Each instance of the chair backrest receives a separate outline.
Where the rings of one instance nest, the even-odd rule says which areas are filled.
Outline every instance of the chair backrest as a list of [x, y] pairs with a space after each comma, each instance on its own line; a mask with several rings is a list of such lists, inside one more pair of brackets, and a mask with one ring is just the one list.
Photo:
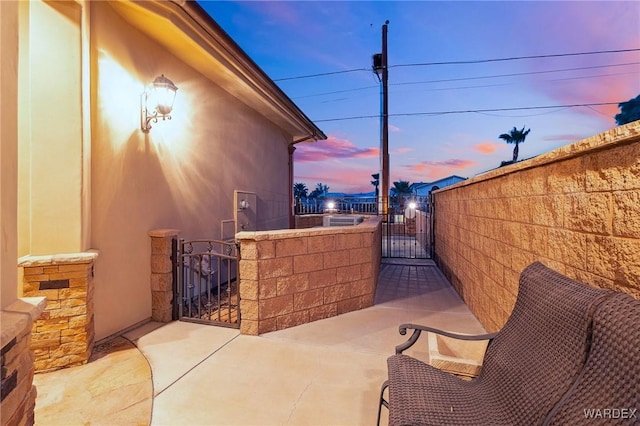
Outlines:
[[589, 344], [593, 314], [597, 305], [609, 295], [611, 291], [588, 286], [555, 272], [539, 262], [534, 262], [521, 273], [517, 300], [510, 317], [503, 328], [488, 347], [481, 372], [475, 382], [482, 390], [480, 394], [490, 395], [492, 408], [504, 411], [493, 414], [498, 418], [506, 419], [509, 424], [540, 424], [577, 378], [586, 360]]
[[550, 413], [547, 423], [554, 425], [581, 425], [594, 420], [602, 422], [619, 422], [623, 424], [640, 424], [640, 301], [620, 292], [602, 303], [595, 312], [591, 347], [586, 364], [580, 376], [563, 401]]

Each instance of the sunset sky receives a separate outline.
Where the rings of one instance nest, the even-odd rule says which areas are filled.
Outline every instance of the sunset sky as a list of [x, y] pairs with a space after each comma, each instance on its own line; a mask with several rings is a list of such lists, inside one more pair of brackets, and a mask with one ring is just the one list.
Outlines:
[[[614, 127], [618, 104], [640, 94], [640, 1], [603, 1], [321, 1], [238, 2], [202, 1], [198, 2], [329, 138], [325, 141], [298, 144], [295, 154], [295, 179], [313, 189], [319, 181], [329, 186], [331, 192], [372, 192], [371, 174], [379, 171], [380, 125], [380, 84], [371, 69], [371, 55], [381, 52], [381, 26], [388, 18], [390, 181], [430, 182], [450, 175], [469, 177], [498, 166], [502, 160], [511, 160], [513, 148], [497, 137], [515, 127], [532, 129], [524, 144], [520, 145], [520, 159], [528, 158]], [[615, 104], [572, 107], [566, 105], [612, 103]], [[628, 52], [580, 54], [624, 50]], [[329, 75], [301, 78], [315, 74]], [[512, 59], [535, 56], [539, 58]]]

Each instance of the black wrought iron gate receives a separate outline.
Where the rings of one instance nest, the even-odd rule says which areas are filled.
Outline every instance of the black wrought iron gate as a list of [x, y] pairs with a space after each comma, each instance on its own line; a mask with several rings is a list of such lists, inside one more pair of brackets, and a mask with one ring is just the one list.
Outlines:
[[182, 239], [177, 242], [176, 264], [177, 294], [175, 300], [179, 320], [240, 328], [238, 247], [234, 242], [211, 240], [198, 240], [186, 241]]
[[399, 202], [391, 202], [388, 215], [382, 226], [382, 256], [389, 258], [422, 258], [426, 259], [432, 257], [432, 223], [431, 208], [427, 197], [421, 198], [417, 197], [409, 201]]

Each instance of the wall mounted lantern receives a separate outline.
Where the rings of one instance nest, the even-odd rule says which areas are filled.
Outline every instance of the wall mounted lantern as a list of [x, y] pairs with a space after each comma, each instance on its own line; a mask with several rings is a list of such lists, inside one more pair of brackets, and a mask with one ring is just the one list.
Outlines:
[[151, 121], [156, 123], [159, 118], [171, 120], [171, 113], [176, 93], [178, 89], [171, 80], [162, 75], [154, 80], [145, 90], [141, 95], [141, 129], [144, 133], [148, 133], [151, 128]]
[[249, 201], [242, 199], [239, 204], [239, 209], [240, 211], [248, 209], [250, 206], [250, 205]]

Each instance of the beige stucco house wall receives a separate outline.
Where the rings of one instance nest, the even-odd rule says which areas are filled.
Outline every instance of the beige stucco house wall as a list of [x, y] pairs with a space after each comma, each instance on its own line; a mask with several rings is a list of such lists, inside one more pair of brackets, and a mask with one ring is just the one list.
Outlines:
[[[19, 37], [3, 37], [2, 77], [7, 69], [15, 88], [2, 86], [2, 220], [17, 214], [14, 233], [8, 236], [6, 247], [16, 247], [2, 261], [3, 307], [6, 295], [21, 295], [15, 289], [20, 278], [15, 268], [17, 258], [97, 251], [94, 273], [95, 336], [97, 341], [151, 317], [149, 230], [161, 228], [180, 229], [182, 238], [221, 238], [222, 221], [234, 219], [233, 190], [251, 191], [257, 195], [257, 229], [266, 230], [290, 227], [291, 148], [295, 142], [326, 137], [196, 3], [187, 1], [80, 1], [35, 1], [18, 3]], [[171, 120], [159, 120], [147, 134], [140, 130], [140, 96], [146, 86], [162, 73], [179, 86]], [[17, 52], [15, 62], [4, 60], [5, 45]]]

